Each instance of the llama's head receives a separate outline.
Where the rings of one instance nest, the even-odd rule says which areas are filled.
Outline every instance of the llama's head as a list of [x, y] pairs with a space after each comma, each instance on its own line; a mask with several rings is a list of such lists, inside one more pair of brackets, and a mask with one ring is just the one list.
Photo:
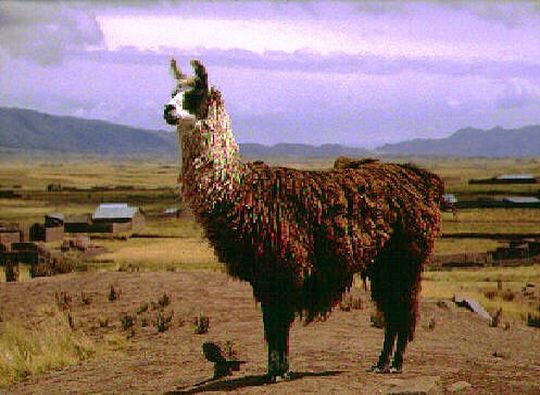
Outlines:
[[177, 85], [172, 94], [171, 100], [166, 103], [164, 107], [164, 118], [167, 123], [171, 125], [191, 126], [198, 120], [206, 117], [208, 110], [208, 99], [209, 95], [208, 80], [207, 74], [205, 68], [199, 60], [192, 60], [191, 64], [194, 70], [195, 75], [189, 78], [178, 68], [174, 59], [171, 59], [171, 69], [177, 81]]

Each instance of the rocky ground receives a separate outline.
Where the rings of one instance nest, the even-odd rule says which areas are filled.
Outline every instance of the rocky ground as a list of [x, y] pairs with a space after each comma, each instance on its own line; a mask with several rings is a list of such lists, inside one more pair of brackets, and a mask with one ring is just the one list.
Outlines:
[[[188, 393], [234, 391], [245, 393], [394, 393], [535, 394], [540, 393], [540, 330], [512, 321], [508, 327], [491, 328], [481, 318], [464, 309], [430, 300], [422, 300], [421, 318], [414, 341], [406, 354], [404, 372], [399, 375], [383, 375], [366, 372], [377, 357], [382, 343], [383, 331], [372, 326], [370, 319], [372, 308], [367, 294], [360, 287], [352, 290], [354, 299], [362, 298], [363, 308], [344, 311], [338, 308], [326, 321], [303, 326], [299, 321], [293, 325], [290, 342], [292, 374], [290, 380], [271, 385], [264, 382], [266, 358], [260, 309], [253, 299], [250, 286], [219, 273], [195, 272], [178, 273], [160, 272], [156, 273], [76, 273], [18, 283], [0, 283], [0, 307], [6, 320], [16, 319], [30, 325], [39, 318], [36, 312], [41, 304], [56, 304], [55, 293], [63, 291], [71, 296], [70, 309], [76, 330], [84, 330], [97, 344], [109, 333], [116, 332], [128, 336], [122, 329], [120, 318], [124, 312], [136, 317], [133, 336], [129, 338], [127, 347], [117, 352], [101, 354], [78, 365], [28, 378], [0, 391], [10, 393], [100, 393], [153, 392]], [[203, 357], [201, 346], [205, 341], [231, 342], [239, 358], [247, 361], [240, 371], [220, 380], [212, 380], [214, 366]], [[160, 334], [152, 324], [158, 310], [152, 310], [152, 301], [157, 302], [164, 292], [170, 297], [170, 304], [165, 307], [165, 316], [175, 311], [170, 328]], [[210, 319], [209, 331], [205, 334], [195, 334], [193, 320], [202, 313]], [[108, 300], [111, 286], [120, 291], [120, 297], [112, 302]], [[136, 314], [136, 310], [144, 310], [144, 303], [149, 303], [148, 311]], [[86, 304], [80, 299], [81, 290], [88, 299]], [[107, 326], [99, 326], [100, 321], [107, 321]]]

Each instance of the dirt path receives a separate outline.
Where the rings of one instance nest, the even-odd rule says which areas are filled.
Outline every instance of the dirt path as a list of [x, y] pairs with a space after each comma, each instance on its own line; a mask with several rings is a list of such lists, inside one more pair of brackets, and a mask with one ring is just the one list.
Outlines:
[[[0, 304], [7, 320], [15, 317], [32, 323], [39, 303], [55, 304], [54, 292], [64, 291], [73, 295], [72, 310], [76, 324], [97, 341], [110, 331], [121, 332], [119, 316], [125, 311], [133, 312], [145, 302], [155, 301], [165, 292], [171, 297], [171, 303], [167, 310], [175, 310], [174, 326], [160, 335], [152, 325], [143, 328], [139, 322], [127, 349], [61, 370], [29, 378], [6, 389], [10, 393], [93, 393], [160, 392], [195, 393], [233, 390], [243, 393], [384, 393], [393, 388], [399, 380], [417, 382], [436, 376], [444, 389], [462, 379], [473, 386], [461, 393], [540, 394], [540, 331], [516, 322], [507, 330], [489, 327], [481, 319], [462, 309], [438, 307], [434, 301], [423, 301], [421, 306], [422, 316], [415, 340], [406, 355], [404, 373], [400, 375], [378, 375], [365, 371], [376, 360], [382, 341], [383, 331], [372, 327], [369, 319], [371, 308], [368, 297], [361, 289], [353, 289], [353, 294], [364, 299], [364, 309], [344, 312], [337, 309], [327, 321], [304, 326], [296, 321], [291, 333], [291, 365], [294, 373], [291, 380], [266, 386], [261, 379], [265, 369], [265, 354], [261, 313], [253, 300], [250, 285], [230, 279], [225, 274], [197, 272], [179, 273], [160, 272], [156, 273], [77, 273], [13, 284], [0, 283]], [[207, 381], [212, 377], [213, 367], [202, 355], [201, 346], [204, 341], [234, 341], [240, 357], [248, 362], [240, 372], [219, 381]], [[202, 312], [210, 318], [210, 331], [203, 335], [194, 334], [193, 318]], [[121, 298], [113, 303], [106, 300], [111, 285], [121, 290]], [[82, 289], [93, 301], [83, 306], [78, 295]], [[111, 322], [107, 328], [100, 328], [97, 322], [105, 317]], [[435, 323], [434, 330], [427, 327], [431, 318]], [[503, 358], [492, 356], [496, 351], [502, 354]], [[182, 327], [177, 320], [181, 318], [186, 322]]]

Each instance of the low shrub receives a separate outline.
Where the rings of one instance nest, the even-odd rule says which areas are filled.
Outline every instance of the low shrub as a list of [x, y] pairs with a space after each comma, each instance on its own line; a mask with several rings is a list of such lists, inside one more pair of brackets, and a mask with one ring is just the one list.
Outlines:
[[202, 313], [197, 317], [196, 316], [194, 320], [195, 330], [195, 334], [204, 334], [208, 333], [209, 329], [209, 317], [208, 317]]

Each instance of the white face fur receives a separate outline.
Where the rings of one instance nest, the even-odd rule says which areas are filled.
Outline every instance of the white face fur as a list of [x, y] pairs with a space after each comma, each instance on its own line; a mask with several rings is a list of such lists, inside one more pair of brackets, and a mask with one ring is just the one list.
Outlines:
[[184, 87], [181, 87], [179, 92], [166, 104], [167, 107], [171, 107], [175, 110], [170, 114], [175, 117], [178, 125], [182, 125], [187, 126], [193, 125], [196, 121], [196, 117], [192, 114], [185, 110], [183, 106], [185, 92]]

